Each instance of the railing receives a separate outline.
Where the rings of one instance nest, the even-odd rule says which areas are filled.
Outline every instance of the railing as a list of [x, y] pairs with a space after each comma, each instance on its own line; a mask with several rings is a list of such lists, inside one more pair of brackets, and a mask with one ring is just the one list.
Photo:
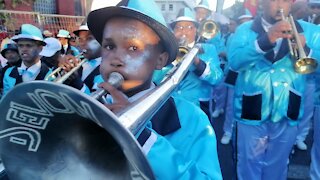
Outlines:
[[78, 28], [84, 20], [86, 18], [83, 16], [70, 16], [66, 15], [46, 14], [41, 14], [37, 12], [18, 11], [4, 10], [0, 10], [0, 26], [1, 26], [3, 30], [0, 29], [0, 33], [6, 30], [7, 35], [10, 36], [14, 35], [15, 31], [19, 30], [20, 26], [23, 24], [27, 23], [32, 24], [38, 27], [43, 30], [48, 30], [54, 33], [56, 33], [61, 29], [65, 29], [69, 31], [70, 32], [72, 32]]

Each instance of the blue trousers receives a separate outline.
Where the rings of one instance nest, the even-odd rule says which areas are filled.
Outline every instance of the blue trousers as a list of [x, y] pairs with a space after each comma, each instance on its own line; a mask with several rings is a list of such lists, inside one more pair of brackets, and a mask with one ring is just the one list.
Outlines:
[[304, 114], [301, 120], [298, 125], [298, 132], [296, 140], [299, 141], [305, 141], [307, 135], [311, 126], [311, 121], [313, 116], [314, 106], [314, 97], [315, 87], [315, 83], [316, 82], [312, 81], [306, 83], [306, 88], [304, 94], [305, 99], [304, 100]]
[[314, 138], [313, 145], [311, 151], [311, 159], [310, 172], [310, 176], [312, 180], [319, 180], [320, 178], [320, 106], [315, 106], [314, 117]]
[[297, 126], [290, 126], [286, 120], [282, 119], [281, 121], [276, 123], [270, 122], [266, 122], [261, 125], [249, 125], [239, 122], [237, 124], [238, 133], [237, 140], [238, 155], [237, 170], [238, 180], [268, 180], [272, 179], [279, 180], [285, 180], [287, 176], [287, 165], [289, 156], [292, 148], [295, 142], [296, 135], [297, 131]]

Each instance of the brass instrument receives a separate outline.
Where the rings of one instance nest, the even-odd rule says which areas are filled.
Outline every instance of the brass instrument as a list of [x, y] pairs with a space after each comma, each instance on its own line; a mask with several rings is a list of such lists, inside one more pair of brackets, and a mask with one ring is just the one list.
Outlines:
[[[162, 83], [123, 111], [115, 114], [91, 97], [66, 85], [44, 81], [33, 81], [19, 84], [9, 92], [0, 102], [0, 130], [2, 134], [0, 144], [0, 154], [9, 179], [23, 179], [27, 177], [31, 179], [80, 179], [86, 177], [90, 179], [155, 179], [150, 166], [136, 138], [146, 126], [150, 119], [170, 97], [172, 92], [182, 80], [186, 74], [201, 46], [196, 44], [186, 55], [175, 71]], [[109, 81], [113, 79], [118, 83], [122, 81], [119, 77], [112, 78], [110, 74]], [[25, 115], [26, 119], [14, 118], [21, 113]], [[105, 90], [99, 90], [99, 94], [105, 94]]]
[[44, 79], [44, 80], [48, 81], [52, 81], [60, 83], [62, 83], [66, 80], [75, 72], [86, 62], [88, 61], [88, 59], [82, 58], [84, 53], [86, 53], [86, 50], [83, 50], [80, 54], [75, 57], [76, 58], [78, 58], [83, 59], [76, 65], [78, 66], [73, 67], [69, 72], [65, 72], [61, 77], [58, 77], [58, 73], [59, 74], [63, 71], [62, 67], [59, 67], [57, 68]]
[[[312, 58], [307, 56], [302, 45], [302, 44], [293, 18], [291, 14], [288, 19], [288, 21], [291, 25], [292, 27], [292, 32], [293, 37], [292, 39], [288, 39], [288, 43], [291, 56], [293, 63], [294, 69], [297, 73], [302, 74], [308, 74], [314, 72], [317, 68], [318, 64], [316, 60]], [[286, 20], [283, 9], [280, 9], [279, 11], [283, 20]]]
[[[203, 39], [209, 39], [213, 38], [217, 34], [219, 30], [218, 26], [214, 21], [210, 20], [205, 20], [207, 21], [202, 22], [198, 29], [198, 38], [196, 41], [196, 43], [200, 42], [202, 38]], [[175, 65], [181, 62], [181, 59], [189, 52], [191, 48], [188, 47], [187, 41], [184, 36], [180, 40], [179, 45], [177, 57], [173, 63], [173, 65]]]
[[203, 22], [199, 25], [198, 32], [199, 38], [209, 39], [213, 38], [219, 31], [219, 28], [217, 24], [212, 20], [207, 20]]

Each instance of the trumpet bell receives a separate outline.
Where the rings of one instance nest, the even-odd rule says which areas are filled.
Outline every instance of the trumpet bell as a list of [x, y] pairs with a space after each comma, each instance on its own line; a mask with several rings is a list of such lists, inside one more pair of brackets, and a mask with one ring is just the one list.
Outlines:
[[148, 162], [133, 135], [116, 120], [117, 117], [103, 105], [91, 97], [65, 85], [44, 81], [34, 81], [18, 85], [3, 98], [0, 104], [0, 155], [9, 179], [107, 179], [154, 179], [153, 174]]
[[219, 30], [218, 26], [215, 22], [211, 20], [206, 20], [208, 21], [205, 21], [200, 25], [199, 34], [202, 38], [209, 39], [213, 38], [218, 32]]
[[315, 71], [316, 71], [318, 64], [316, 60], [312, 58], [308, 57], [304, 57], [306, 58], [301, 58], [297, 60], [294, 64], [294, 68], [297, 73], [304, 74], [309, 74]]

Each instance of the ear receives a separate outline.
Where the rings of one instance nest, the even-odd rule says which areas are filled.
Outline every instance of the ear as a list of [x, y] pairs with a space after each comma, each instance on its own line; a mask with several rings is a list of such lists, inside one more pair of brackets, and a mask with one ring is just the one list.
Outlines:
[[169, 58], [169, 54], [166, 52], [162, 52], [159, 56], [156, 63], [156, 69], [159, 70], [160, 70], [166, 65]]

